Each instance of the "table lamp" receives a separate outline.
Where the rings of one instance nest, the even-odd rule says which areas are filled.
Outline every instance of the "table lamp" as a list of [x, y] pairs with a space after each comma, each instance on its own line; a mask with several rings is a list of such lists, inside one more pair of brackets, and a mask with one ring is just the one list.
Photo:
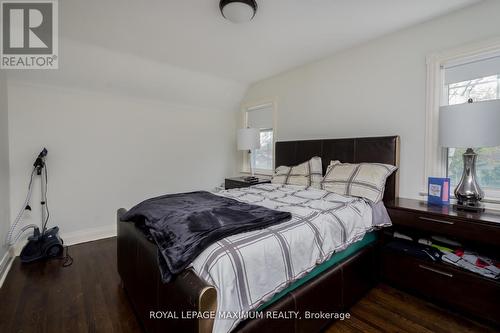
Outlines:
[[238, 129], [237, 134], [237, 150], [247, 150], [249, 154], [251, 178], [255, 178], [254, 175], [252, 152], [253, 149], [260, 149], [260, 130], [256, 128], [245, 128], [241, 129]]
[[454, 192], [457, 202], [457, 208], [462, 210], [479, 211], [485, 210], [483, 206], [480, 202], [484, 197], [484, 193], [477, 182], [476, 169], [477, 155], [472, 148], [491, 147], [500, 145], [500, 100], [496, 100], [473, 102], [470, 98], [468, 103], [454, 105], [444, 106], [440, 108], [439, 117], [439, 137], [441, 146], [453, 148], [468, 148], [463, 155], [464, 168], [461, 179]]

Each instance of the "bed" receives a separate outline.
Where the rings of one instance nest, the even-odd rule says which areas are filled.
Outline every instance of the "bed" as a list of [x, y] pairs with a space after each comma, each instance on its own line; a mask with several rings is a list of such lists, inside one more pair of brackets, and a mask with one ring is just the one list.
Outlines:
[[[138, 318], [147, 332], [211, 332], [217, 319], [209, 315], [217, 309], [217, 290], [213, 283], [207, 282], [208, 276], [203, 277], [202, 265], [195, 262], [193, 267], [186, 270], [171, 282], [163, 284], [158, 269], [156, 245], [145, 237], [144, 232], [130, 223], [121, 221], [120, 217], [126, 212], [122, 208], [117, 213], [118, 233], [118, 269], [125, 289]], [[308, 319], [294, 317], [293, 313], [332, 313], [346, 310], [368, 291], [377, 281], [377, 238], [374, 232], [360, 235], [348, 248], [339, 248], [331, 258], [303, 274], [293, 284], [277, 289], [278, 293], [269, 295], [253, 305], [266, 313], [277, 313], [276, 317], [266, 316], [232, 321], [231, 332], [274, 332], [278, 331], [297, 332], [318, 332], [333, 320], [327, 316]], [[321, 156], [324, 171], [331, 160], [339, 160], [352, 163], [371, 162], [399, 165], [399, 140], [398, 136], [384, 137], [312, 140], [276, 142], [275, 153], [276, 165], [296, 165], [314, 156]], [[384, 202], [392, 200], [397, 196], [398, 176], [396, 172], [387, 179], [384, 195]], [[246, 191], [270, 191], [264, 184], [264, 188], [258, 189], [241, 190], [244, 196]], [[228, 326], [223, 328], [216, 322], [217, 331], [226, 331]], [[290, 315], [285, 318], [278, 313]]]

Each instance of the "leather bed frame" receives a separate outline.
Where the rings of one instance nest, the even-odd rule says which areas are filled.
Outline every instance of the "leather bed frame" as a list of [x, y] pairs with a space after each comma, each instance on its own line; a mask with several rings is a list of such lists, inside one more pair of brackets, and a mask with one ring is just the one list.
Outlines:
[[[118, 267], [122, 285], [145, 331], [151, 333], [162, 332], [211, 333], [213, 323], [213, 319], [150, 319], [150, 311], [174, 311], [179, 316], [190, 311], [215, 311], [217, 307], [217, 293], [215, 288], [188, 269], [168, 284], [161, 283], [157, 260], [157, 248], [133, 223], [120, 221], [120, 217], [126, 210], [122, 208], [117, 211], [118, 237], [117, 247]], [[319, 276], [290, 292], [263, 311], [272, 311], [331, 312], [345, 311], [362, 297], [378, 281], [377, 244], [372, 244], [362, 249], [324, 272]], [[296, 165], [316, 155], [322, 158], [324, 172], [331, 159], [349, 163], [372, 162], [384, 163], [399, 166], [399, 136], [383, 137], [309, 140], [277, 142], [275, 148], [275, 165]], [[233, 332], [319, 332], [333, 320], [331, 319], [263, 319], [249, 319], [240, 323]], [[397, 198], [398, 184], [398, 173], [396, 172], [387, 180], [384, 197], [384, 203]]]

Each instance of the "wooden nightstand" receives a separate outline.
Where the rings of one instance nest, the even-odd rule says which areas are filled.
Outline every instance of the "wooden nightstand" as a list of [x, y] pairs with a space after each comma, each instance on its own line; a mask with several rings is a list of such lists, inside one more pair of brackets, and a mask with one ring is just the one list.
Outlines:
[[[420, 259], [410, 255], [384, 247], [381, 253], [381, 271], [382, 279], [393, 285], [415, 293], [420, 296], [445, 304], [451, 308], [468, 313], [499, 325], [500, 321], [500, 281], [487, 278], [452, 265], [437, 261]], [[481, 213], [476, 213], [457, 211], [451, 206], [438, 206], [430, 205], [423, 201], [400, 198], [386, 205], [393, 224], [393, 229], [417, 239], [423, 237], [428, 238], [432, 235], [441, 236], [460, 242], [466, 248], [487, 256], [499, 259], [500, 251], [500, 212], [488, 210]]]
[[245, 177], [236, 177], [232, 178], [226, 178], [225, 181], [225, 189], [240, 188], [247, 187], [259, 184], [263, 184], [270, 183], [270, 179], [260, 179], [259, 178], [257, 182], [249, 182], [244, 180]]

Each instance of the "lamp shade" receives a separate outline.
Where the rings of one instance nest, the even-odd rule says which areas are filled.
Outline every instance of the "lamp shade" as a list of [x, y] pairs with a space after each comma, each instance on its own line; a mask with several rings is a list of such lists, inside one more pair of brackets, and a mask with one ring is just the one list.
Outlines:
[[442, 147], [463, 148], [469, 148], [490, 147], [500, 145], [500, 100], [492, 100], [486, 101], [445, 106], [440, 108], [439, 117], [439, 131], [440, 143]]
[[260, 133], [259, 129], [253, 128], [246, 128], [242, 129], [238, 129], [237, 134], [237, 150], [245, 150], [260, 149]]

